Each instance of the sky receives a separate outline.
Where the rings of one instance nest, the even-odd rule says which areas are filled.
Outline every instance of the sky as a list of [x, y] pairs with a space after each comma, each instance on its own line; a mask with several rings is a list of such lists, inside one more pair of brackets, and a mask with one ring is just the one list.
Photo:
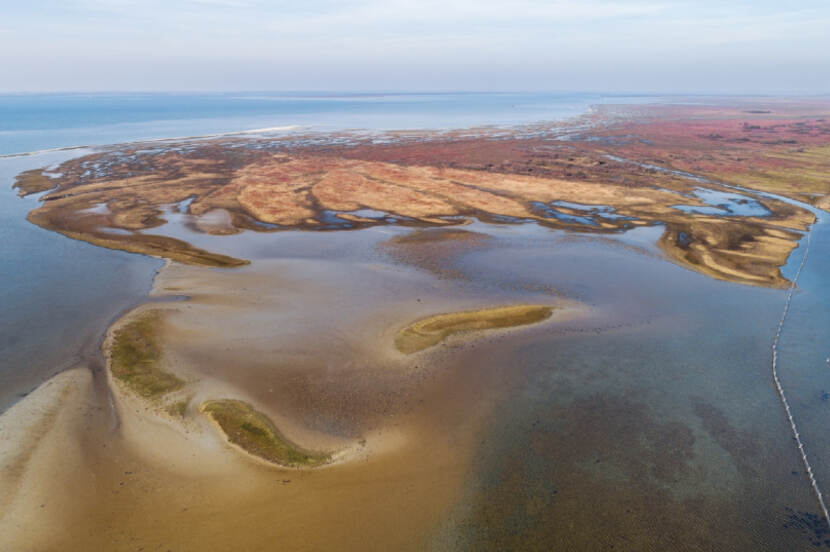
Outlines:
[[725, 0], [681, 1], [653, 0], [420, 0], [296, 1], [233, 0], [0, 0], [0, 91], [225, 91], [286, 90], [369, 91], [565, 91], [699, 93], [830, 93], [830, 0]]

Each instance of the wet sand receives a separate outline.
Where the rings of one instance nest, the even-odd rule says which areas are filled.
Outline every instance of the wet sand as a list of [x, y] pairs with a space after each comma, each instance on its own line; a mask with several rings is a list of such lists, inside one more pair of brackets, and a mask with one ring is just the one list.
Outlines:
[[[275, 539], [289, 549], [364, 548], [369, 534], [375, 549], [420, 549], [456, 499], [472, 460], [470, 452], [484, 416], [500, 392], [489, 365], [482, 361], [474, 384], [460, 384], [455, 347], [439, 350], [413, 361], [394, 348], [395, 330], [418, 318], [452, 306], [462, 310], [507, 297], [544, 299], [575, 310], [575, 303], [536, 293], [485, 293], [443, 283], [424, 271], [387, 262], [376, 251], [387, 235], [370, 231], [354, 240], [356, 253], [351, 261], [316, 259], [256, 259], [249, 268], [225, 271], [169, 263], [156, 278], [154, 297], [188, 295], [187, 302], [152, 302], [131, 312], [110, 329], [104, 352], [111, 351], [113, 334], [149, 313], [162, 313], [165, 330], [160, 336], [161, 365], [186, 383], [156, 397], [147, 397], [109, 375], [106, 386], [93, 386], [86, 371], [69, 372], [62, 402], [35, 422], [54, 429], [26, 434], [45, 461], [18, 461], [19, 469], [4, 471], [3, 489], [19, 489], [10, 501], [14, 514], [1, 516], [7, 543], [69, 550], [152, 548], [160, 543], [172, 549], [261, 548]], [[262, 412], [293, 442], [307, 449], [334, 451], [332, 463], [309, 469], [284, 468], [252, 457], [229, 445], [223, 433], [199, 410], [205, 400], [242, 399]], [[62, 479], [71, 478], [84, 493], [63, 495]], [[171, 414], [168, 405], [183, 400], [187, 405], [181, 416]], [[21, 427], [13, 412], [2, 419], [10, 427]], [[55, 508], [49, 510], [22, 498], [32, 496]], [[68, 511], [55, 503], [80, 501]], [[69, 444], [78, 457], [63, 454]], [[305, 238], [309, 246], [323, 237]], [[510, 335], [489, 338], [510, 341]], [[61, 515], [59, 524], [47, 515]]]
[[[677, 289], [728, 312], [734, 305], [761, 304], [753, 319], [773, 321], [779, 303], [764, 300], [776, 291], [726, 285], [661, 261], [655, 235], [578, 239], [543, 228], [475, 225], [470, 230], [486, 236], [490, 247], [470, 249], [448, 268], [462, 276], [447, 279], [422, 266], [402, 264], [384, 252], [393, 236], [376, 228], [348, 234], [353, 249], [329, 256], [330, 238], [322, 234], [288, 233], [274, 244], [272, 236], [204, 236], [220, 250], [243, 238], [259, 255], [247, 268], [224, 270], [169, 263], [156, 278], [154, 298], [188, 295], [189, 300], [148, 303], [125, 316], [109, 333], [148, 311], [162, 311], [166, 328], [161, 337], [162, 365], [187, 383], [168, 400], [188, 400], [183, 416], [170, 414], [164, 401], [148, 401], [112, 379], [95, 384], [84, 371], [68, 372], [19, 405], [37, 413], [0, 417], [4, 428], [34, 428], [11, 436], [17, 450], [37, 451], [10, 464], [0, 481], [7, 499], [0, 529], [11, 547], [72, 550], [157, 548], [179, 550], [271, 549], [276, 541], [289, 549], [463, 549], [562, 546], [591, 549], [627, 541], [642, 549], [704, 549], [721, 543], [757, 549], [802, 545], [804, 536], [770, 521], [814, 509], [809, 491], [799, 477], [775, 472], [798, 462], [764, 373], [763, 350], [751, 340], [734, 353], [759, 370], [752, 384], [721, 381], [732, 365], [712, 361], [721, 353], [711, 335], [724, 330], [676, 301]], [[551, 304], [575, 315], [404, 355], [393, 346], [397, 330], [430, 315], [512, 302]], [[287, 438], [306, 449], [335, 451], [335, 461], [316, 468], [281, 467], [239, 451], [198, 408], [205, 400], [241, 399], [266, 415]], [[749, 391], [767, 416], [746, 415], [752, 401], [724, 412], [735, 390]], [[425, 247], [411, 258], [423, 260], [434, 242], [420, 239]], [[552, 295], [545, 283], [557, 282], [562, 291]], [[716, 378], [690, 366], [708, 366]], [[271, 238], [271, 249], [256, 243]], [[687, 364], [672, 364], [682, 353]]]
[[[3, 546], [15, 550], [169, 550], [288, 549], [462, 550], [466, 549], [799, 550], [826, 544], [827, 535], [769, 376], [769, 339], [780, 315], [782, 290], [722, 281], [696, 266], [694, 272], [666, 260], [665, 228], [645, 226], [602, 235], [555, 230], [543, 224], [470, 219], [464, 229], [410, 228], [386, 222], [344, 232], [229, 232], [223, 216], [212, 215], [200, 228], [189, 214], [170, 210], [153, 232], [218, 256], [247, 258], [251, 264], [225, 268], [168, 262], [155, 278], [151, 301], [132, 310], [109, 328], [103, 352], [111, 358], [120, 332], [143, 320], [154, 320], [164, 331], [138, 333], [150, 353], [134, 356], [177, 379], [146, 394], [113, 369], [90, 371], [81, 365], [54, 378], [0, 417], [0, 533]], [[404, 355], [394, 343], [401, 330], [441, 315], [477, 312], [508, 305], [543, 306], [554, 314], [535, 323], [456, 337]], [[326, 451], [327, 461], [304, 466], [244, 451], [203, 410], [214, 401], [242, 401], [261, 416], [249, 431], [268, 431], [303, 451]], [[809, 443], [821, 458], [821, 400], [809, 402], [810, 387], [795, 405]], [[795, 247], [795, 235], [779, 235], [762, 267], [766, 287], [782, 282], [778, 260]], [[781, 209], [778, 223], [802, 229], [811, 217]], [[753, 239], [784, 230], [748, 218]], [[716, 228], [693, 231], [731, 241]], [[563, 206], [565, 215], [579, 217], [581, 209]], [[751, 270], [732, 280], [751, 284]]]

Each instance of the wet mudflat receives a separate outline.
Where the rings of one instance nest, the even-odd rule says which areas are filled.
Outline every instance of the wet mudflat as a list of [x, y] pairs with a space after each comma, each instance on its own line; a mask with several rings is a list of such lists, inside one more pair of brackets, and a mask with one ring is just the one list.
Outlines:
[[[458, 486], [436, 523], [419, 535], [437, 549], [571, 548], [676, 549], [800, 549], [824, 545], [826, 531], [769, 375], [770, 345], [783, 305], [784, 292], [717, 281], [666, 262], [655, 245], [661, 228], [644, 228], [604, 237], [558, 231], [532, 224], [473, 224], [459, 230], [388, 228], [322, 233], [294, 232], [221, 236], [194, 233], [181, 217], [160, 230], [220, 253], [245, 253], [253, 265], [238, 270], [274, 285], [274, 278], [303, 281], [302, 288], [290, 286], [295, 306], [282, 312], [284, 330], [265, 323], [273, 359], [245, 364], [244, 349], [219, 341], [215, 349], [187, 348], [214, 377], [225, 380], [290, 419], [348, 441], [396, 420], [395, 427], [419, 427], [417, 449], [428, 455], [438, 442], [452, 458], [465, 458], [464, 469], [453, 478]], [[579, 309], [579, 315], [509, 334], [460, 342], [403, 362], [390, 353], [396, 329], [425, 315], [492, 305], [545, 301]], [[824, 445], [818, 435], [821, 407], [820, 374], [808, 383], [790, 379], [799, 360], [792, 359], [785, 381], [794, 383], [793, 393], [815, 396], [814, 405], [798, 404], [804, 435], [818, 459]], [[809, 309], [804, 299], [820, 280], [819, 266], [809, 264], [794, 303]], [[816, 231], [812, 254], [827, 245]], [[273, 364], [289, 350], [291, 361], [278, 369]], [[320, 337], [300, 346], [297, 332]], [[445, 441], [462, 431], [469, 438]], [[798, 335], [796, 318], [786, 327]], [[405, 511], [415, 505], [404, 500], [398, 506]]]
[[[465, 260], [470, 273], [485, 274], [496, 283], [520, 274], [524, 281], [555, 281], [559, 291], [595, 306], [604, 313], [589, 323], [539, 337], [525, 335], [509, 348], [491, 352], [505, 368], [505, 396], [493, 410], [474, 455], [478, 460], [466, 485], [466, 494], [437, 542], [479, 549], [578, 549], [699, 550], [714, 549], [799, 550], [828, 545], [826, 529], [771, 381], [769, 347], [783, 303], [782, 293], [716, 282], [630, 250], [586, 238], [572, 237], [555, 242], [527, 240], [504, 250], [470, 254]], [[816, 311], [821, 300], [809, 301], [811, 281], [808, 277], [794, 300], [809, 315], [789, 321], [790, 341], [801, 338], [800, 349], [813, 360], [809, 374], [793, 375], [808, 363], [791, 354], [783, 380], [797, 386], [799, 428], [815, 459], [827, 455], [820, 419], [827, 407], [819, 388], [828, 376], [816, 345], [804, 346], [828, 319]], [[820, 280], [821, 260], [804, 270]], [[817, 232], [812, 247], [828, 247]], [[813, 287], [812, 296], [826, 293]]]
[[[105, 248], [148, 243], [152, 254], [191, 252], [160, 270], [149, 300], [110, 326], [102, 351], [110, 369], [61, 373], [0, 418], [0, 536], [10, 549], [114, 550], [341, 549], [418, 550], [811, 550], [830, 547], [829, 534], [770, 374], [771, 347], [792, 278], [809, 248], [802, 232], [810, 228], [809, 251], [778, 346], [779, 372], [820, 488], [830, 481], [830, 442], [824, 429], [830, 394], [828, 266], [830, 237], [823, 212], [785, 196], [761, 195], [639, 162], [654, 141], [600, 143], [632, 149], [609, 166], [606, 151], [560, 150], [540, 141], [506, 149], [499, 141], [463, 142], [319, 152], [312, 160], [280, 158], [240, 175], [202, 174], [200, 158], [191, 159], [195, 173], [160, 181], [146, 190], [150, 203], [117, 202], [118, 197], [71, 195], [78, 182], [65, 182], [69, 209], [50, 208], [57, 231], [89, 230]], [[98, 319], [55, 310], [55, 285], [30, 310], [52, 319], [31, 343], [73, 323], [61, 351], [90, 334], [94, 353], [102, 330], [127, 301], [144, 268], [159, 262], [78, 243], [29, 225], [14, 231], [46, 233], [70, 248], [73, 262], [96, 250], [111, 264], [68, 277], [83, 284], [65, 296], [97, 313]], [[529, 167], [543, 175], [583, 179], [575, 186], [521, 176], [516, 186], [541, 186], [545, 193], [526, 213], [497, 194], [475, 211], [444, 203], [445, 174], [465, 181], [464, 201], [480, 202], [483, 184], [500, 186]], [[638, 226], [628, 187], [598, 199], [610, 175], [641, 178], [640, 198], [675, 191]], [[294, 183], [312, 183], [324, 205], [293, 202], [271, 180], [286, 170]], [[199, 193], [221, 182], [238, 183], [247, 212], [211, 193], [199, 208]], [[341, 192], [354, 176], [390, 179], [367, 204], [364, 186], [347, 202]], [[432, 158], [443, 151], [457, 169], [421, 167], [417, 155]], [[496, 175], [474, 156], [512, 155]], [[133, 167], [115, 149], [106, 156], [129, 181]], [[417, 179], [408, 201], [382, 193]], [[154, 174], [178, 154], [161, 150], [149, 168]], [[207, 143], [205, 163], [234, 157]], [[401, 348], [398, 337], [414, 330], [425, 342]], [[138, 259], [143, 264], [114, 269], [112, 259]], [[750, 146], [757, 137], [744, 126], [736, 131]], [[718, 165], [705, 174], [720, 179], [729, 171]], [[309, 180], [319, 166], [328, 167], [325, 178]], [[43, 166], [13, 161], [15, 171]], [[409, 154], [413, 167], [393, 165]], [[67, 170], [92, 170], [80, 161]]]

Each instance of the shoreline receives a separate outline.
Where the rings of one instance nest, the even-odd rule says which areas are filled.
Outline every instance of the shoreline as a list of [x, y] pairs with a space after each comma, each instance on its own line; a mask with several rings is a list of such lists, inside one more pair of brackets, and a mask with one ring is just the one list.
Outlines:
[[[417, 140], [436, 140], [438, 144], [449, 138], [452, 141], [452, 134], [462, 134], [472, 130], [481, 130], [486, 132], [476, 137], [486, 139], [487, 132], [495, 131], [499, 132], [504, 131], [514, 134], [521, 129], [532, 129], [542, 127], [551, 129], [576, 123], [588, 117], [596, 117], [596, 109], [592, 106], [588, 111], [570, 120], [532, 124], [517, 125], [499, 129], [476, 127], [446, 131], [373, 131], [387, 136], [407, 135]], [[88, 343], [71, 359], [66, 362], [63, 366], [52, 371], [50, 377], [66, 369], [79, 362], [86, 362], [94, 364], [100, 363], [101, 359], [97, 347], [104, 338], [105, 330], [97, 337], [97, 344]], [[760, 280], [756, 280], [755, 277], [749, 278], [738, 272], [730, 273], [730, 269], [721, 270], [700, 265], [700, 269], [710, 276], [727, 281], [733, 281], [737, 280], [744, 284], [757, 285], [770, 285]], [[672, 240], [672, 236], [666, 234], [658, 242], [666, 257], [682, 264], [689, 264], [683, 258], [682, 252], [674, 245], [668, 245]], [[96, 146], [99, 152], [120, 149], [126, 146], [133, 146], [137, 147], [144, 143], [176, 141], [180, 138], [161, 138], [150, 140], [141, 140], [103, 146]], [[311, 134], [319, 136], [328, 136], [330, 140], [336, 141], [338, 136], [352, 135], [360, 139], [360, 132], [355, 133], [346, 131], [332, 133], [320, 131]], [[111, 318], [106, 325], [107, 328], [111, 322], [141, 303], [143, 299], [139, 298], [132, 304], [125, 307]], [[108, 245], [103, 243], [96, 239], [89, 239], [90, 243], [104, 247], [111, 247], [116, 250], [124, 250], [123, 246], [114, 242]], [[233, 131], [226, 133], [221, 133], [221, 136], [235, 136], [248, 133], [254, 133], [263, 129], [255, 129], [253, 130]], [[68, 146], [43, 151], [48, 152], [81, 149], [89, 148], [85, 146]], [[775, 196], [768, 192], [745, 188], [739, 188], [747, 193], [756, 193], [762, 197]], [[789, 253], [779, 266], [783, 267], [798, 247], [799, 239], [797, 243], [792, 245]], [[134, 252], [147, 256], [159, 258], [158, 252], [153, 251], [135, 250]], [[361, 228], [360, 217], [353, 217], [350, 228], [345, 229]], [[86, 239], [80, 235], [69, 232], [61, 232], [71, 239]], [[781, 278], [774, 287], [786, 288], [789, 282], [785, 279]], [[159, 268], [158, 267], [148, 283], [148, 293], [152, 288]], [[604, 126], [619, 124], [619, 114], [617, 119], [612, 119], [603, 123]], [[37, 385], [25, 391], [15, 402], [24, 397], [35, 390]], [[800, 201], [787, 198], [788, 202], [805, 207]], [[203, 138], [212, 136], [197, 136], [192, 139], [197, 142]], [[380, 148], [387, 147], [384, 143], [371, 145]], [[42, 192], [41, 196], [47, 196], [53, 189]], [[578, 230], [591, 232], [592, 228], [584, 228]], [[654, 109], [649, 104], [642, 106], [646, 109]], [[429, 228], [429, 226], [420, 226], [415, 224], [415, 228]], [[614, 110], [615, 106], [608, 106], [606, 110]], [[253, 229], [243, 226], [243, 231]], [[43, 152], [25, 152], [25, 154], [38, 153]], [[397, 224], [406, 224], [406, 221], [401, 221]], [[169, 258], [162, 254], [161, 259]], [[813, 224], [808, 223], [805, 229]], [[9, 154], [15, 156], [24, 154]], [[450, 226], [455, 223], [449, 221]]]
[[[111, 322], [121, 314], [145, 300], [152, 287], [158, 261], [95, 248], [51, 232], [44, 232], [26, 220], [26, 215], [39, 204], [39, 194], [26, 199], [19, 198], [11, 186], [14, 176], [37, 167], [53, 165], [83, 154], [87, 150], [37, 155], [24, 160], [3, 159], [0, 163], [0, 175], [7, 184], [5, 207], [0, 215], [6, 220], [8, 264], [14, 266], [14, 272], [4, 273], [9, 291], [7, 307], [17, 312], [14, 319], [8, 318], [1, 337], [7, 347], [1, 374], [6, 386], [6, 393], [0, 407], [0, 414], [32, 393], [48, 379], [78, 364], [101, 365], [100, 342]], [[42, 318], [47, 309], [56, 309], [48, 320]], [[26, 364], [26, 370], [15, 371], [15, 365]], [[39, 259], [32, 255], [33, 250], [45, 258]], [[140, 277], [146, 268], [147, 279]], [[66, 328], [58, 325], [64, 320]]]
[[[168, 258], [154, 272], [146, 297], [113, 317], [97, 342], [98, 352], [49, 378], [0, 415], [0, 425], [19, 429], [0, 450], [8, 453], [15, 438], [27, 443], [15, 468], [0, 478], [15, 513], [10, 519], [0, 510], [0, 525], [43, 523], [35, 497], [56, 493], [65, 505], [82, 502], [84, 506], [35, 539], [82, 549], [102, 541], [84, 531], [93, 527], [106, 528], [101, 538], [117, 538], [109, 524], [134, 506], [137, 512], [167, 513], [171, 519], [157, 520], [159, 538], [188, 548], [186, 537], [177, 534], [176, 520], [215, 520], [216, 511], [201, 504], [221, 504], [220, 510], [241, 525], [238, 533], [213, 537], [227, 544], [257, 546], [260, 542], [246, 532], [248, 520], [287, 519], [295, 526], [275, 533], [296, 545], [325, 528], [324, 541], [345, 543], [339, 520], [343, 512], [355, 523], [365, 523], [365, 515], [403, 524], [399, 534], [375, 529], [386, 543], [416, 547], [456, 507], [475, 466], [486, 426], [506, 392], [505, 366], [488, 364], [504, 344], [520, 353], [537, 338], [560, 330], [601, 334], [625, 333], [628, 312], [605, 313], [597, 304], [561, 318], [556, 311], [579, 310], [573, 297], [521, 286], [509, 291], [468, 285], [471, 268], [459, 260], [501, 251], [498, 239], [473, 240], [454, 225], [435, 242], [449, 245], [445, 251], [416, 233], [440, 232], [446, 225], [404, 227], [390, 223], [391, 238], [369, 237], [358, 228], [349, 237], [356, 251], [328, 259], [322, 246], [325, 232], [297, 232], [296, 242], [322, 248], [307, 258], [279, 254], [299, 245], [278, 244], [238, 270], [184, 265]], [[143, 313], [156, 310], [168, 313], [170, 322], [161, 336], [162, 358], [185, 383], [168, 398], [188, 400], [180, 420], [166, 410], [166, 403], [143, 400], [116, 381], [108, 365], [114, 333]], [[289, 441], [308, 450], [340, 450], [344, 457], [316, 467], [279, 466], [230, 441], [218, 421], [201, 412], [207, 400], [240, 400], [268, 418]], [[550, 305], [553, 297], [554, 314], [537, 324], [439, 340], [409, 357], [394, 349], [395, 332], [439, 318], [500, 305]], [[759, 284], [774, 289], [789, 283], [780, 272], [807, 234], [796, 239], [794, 226], [804, 225], [807, 233], [821, 222], [815, 206], [797, 205], [817, 217], [811, 222], [797, 212], [784, 210], [775, 225], [759, 216], [747, 216], [740, 223], [775, 232], [767, 237], [791, 247], [777, 267], [779, 280]], [[82, 472], [75, 486], [90, 485], [75, 497], [58, 491], [54, 473]], [[411, 517], [385, 507], [388, 495], [418, 511]], [[385, 258], [376, 252], [394, 242], [412, 249]], [[652, 247], [663, 254], [654, 263], [674, 263], [660, 238]], [[138, 520], [122, 520], [137, 533], [148, 528]], [[203, 232], [198, 239], [219, 244], [224, 237]], [[64, 467], [55, 467], [63, 448], [72, 451]], [[581, 209], [564, 206], [565, 215], [583, 217]], [[744, 273], [732, 282], [755, 285]], [[782, 256], [767, 249], [772, 265]], [[361, 504], [367, 511], [351, 511], [350, 504]], [[18, 526], [14, 542], [26, 541]], [[705, 279], [719, 276], [697, 268]], [[32, 430], [20, 420], [33, 417]], [[239, 234], [255, 235], [250, 228], [241, 228]], [[206, 527], [194, 524], [194, 536]], [[86, 529], [72, 528], [73, 519]], [[117, 495], [130, 492], [130, 501]]]
[[[278, 466], [250, 454], [227, 441], [214, 421], [199, 413], [201, 401], [209, 398], [228, 397], [242, 399], [260, 408], [260, 400], [246, 395], [245, 390], [235, 389], [235, 383], [221, 383], [212, 376], [195, 376], [186, 370], [178, 373], [190, 384], [203, 387], [183, 390], [190, 403], [183, 422], [163, 412], [163, 405], [146, 401], [125, 390], [120, 383], [113, 380], [111, 369], [106, 369], [105, 384], [113, 400], [111, 414], [101, 410], [96, 416], [98, 421], [90, 437], [116, 449], [112, 452], [101, 451], [93, 454], [99, 462], [115, 454], [141, 466], [140, 472], [159, 473], [146, 481], [151, 481], [156, 477], [176, 477], [180, 486], [195, 477], [199, 480], [206, 477], [217, 480], [217, 486], [200, 483], [206, 493], [221, 492], [223, 497], [228, 491], [222, 481], [238, 478], [248, 482], [242, 486], [255, 495], [263, 493], [251, 491], [250, 485], [262, 486], [265, 482], [291, 480], [290, 485], [306, 485], [301, 481], [314, 481], [322, 476], [333, 481], [317, 491], [309, 488], [311, 495], [328, 492], [326, 488], [349, 473], [362, 480], [366, 469], [378, 470], [380, 465], [396, 474], [403, 466], [413, 466], [413, 477], [422, 470], [411, 462], [423, 455], [415, 454], [412, 460], [401, 461], [401, 455], [412, 449], [430, 445], [424, 442], [424, 432], [431, 436], [435, 431], [431, 424], [418, 420], [422, 413], [413, 418], [409, 412], [400, 421], [370, 422], [359, 435], [345, 440], [339, 436], [334, 442], [331, 435], [314, 434], [318, 429], [286, 424], [294, 414], [272, 416], [273, 420], [296, 441], [306, 443], [340, 442], [346, 444], [332, 447], [337, 451], [333, 462], [314, 468]], [[222, 285], [232, 284], [237, 278], [229, 278], [216, 289], [212, 283], [219, 274], [213, 269], [186, 266], [170, 262], [160, 269], [155, 276], [149, 302], [145, 302], [128, 312], [108, 328], [103, 349], [105, 357], [110, 347], [113, 334], [131, 320], [149, 310], [161, 310], [181, 314], [202, 305], [212, 311], [230, 312], [248, 303], [252, 297], [261, 297], [255, 288], [229, 301], [223, 299], [218, 302], [210, 298], [210, 293], [223, 298]], [[67, 423], [81, 422], [85, 416], [71, 413], [76, 407], [81, 412], [92, 409], [92, 405], [108, 402], [95, 385], [89, 371], [80, 372], [90, 383], [84, 384], [81, 402], [65, 405], [52, 401], [53, 406], [68, 416]], [[435, 461], [451, 461], [454, 467], [445, 476], [455, 478], [453, 485], [445, 486], [441, 492], [424, 494], [421, 500], [428, 504], [435, 504], [450, 497], [447, 492], [459, 484], [459, 462], [461, 451], [455, 444], [450, 458], [443, 454]], [[203, 278], [202, 283], [190, 290], [191, 300], [182, 302], [163, 301], [169, 293], [181, 294], [180, 283], [191, 277]], [[76, 378], [63, 374], [46, 382], [32, 395], [35, 399], [64, 378]], [[45, 473], [29, 476], [27, 480], [55, 481]], [[173, 341], [181, 331], [193, 332], [197, 327], [187, 327], [166, 335]], [[37, 447], [57, 456], [58, 450], [45, 442]], [[398, 375], [390, 371], [392, 377], [410, 379], [409, 368]], [[77, 470], [86, 461], [73, 461], [66, 468]], [[254, 282], [259, 265], [254, 264], [248, 272]], [[308, 498], [311, 513], [319, 509], [313, 498]], [[196, 323], [204, 317], [194, 313], [187, 318]], [[22, 483], [25, 494], [32, 493], [31, 483]], [[29, 408], [33, 401], [21, 401], [19, 409]], [[181, 363], [176, 351], [171, 351], [172, 362]], [[198, 469], [194, 470], [192, 456], [200, 457]], [[197, 291], [200, 285], [207, 285], [213, 292]], [[272, 287], [268, 280], [263, 280], [260, 286]], [[1, 421], [11, 423], [8, 416], [0, 416]], [[266, 411], [271, 415], [275, 414], [272, 404]], [[392, 349], [391, 341], [380, 348]], [[379, 489], [389, 484], [378, 481]], [[205, 336], [208, 341], [216, 341], [215, 337]], [[423, 512], [431, 512], [434, 506], [429, 506]], [[311, 269], [298, 265], [304, 272]], [[285, 276], [280, 276], [277, 282], [282, 282]], [[35, 508], [31, 515], [39, 516]], [[225, 334], [231, 326], [225, 325]], [[140, 482], [146, 476], [138, 476]], [[343, 515], [339, 510], [334, 515]]]

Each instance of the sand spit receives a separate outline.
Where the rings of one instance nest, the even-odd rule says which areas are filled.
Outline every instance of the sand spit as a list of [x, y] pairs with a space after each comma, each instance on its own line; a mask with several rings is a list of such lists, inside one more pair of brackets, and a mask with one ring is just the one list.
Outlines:
[[480, 309], [469, 311], [438, 314], [414, 322], [399, 331], [395, 339], [395, 347], [404, 354], [411, 354], [439, 344], [452, 336], [461, 335], [470, 338], [481, 332], [510, 328], [537, 323], [550, 318], [553, 312], [551, 306], [539, 305], [516, 305]]
[[[103, 348], [107, 359], [108, 375], [116, 405], [123, 418], [132, 418], [134, 413], [139, 414], [143, 422], [164, 426], [183, 436], [195, 430], [206, 434], [201, 437], [202, 442], [211, 441], [213, 435], [234, 445], [234, 449], [282, 466], [311, 468], [329, 463], [336, 458], [331, 454], [311, 452], [286, 437], [269, 417], [244, 400], [239, 399], [240, 391], [213, 381], [207, 381], [197, 370], [165, 353], [172, 332], [168, 320], [182, 311], [174, 305], [166, 305], [160, 308], [150, 303], [139, 307], [126, 315], [109, 329]], [[349, 456], [345, 450], [339, 450], [338, 460]], [[211, 398], [225, 394], [229, 394], [232, 398]], [[344, 449], [343, 442], [338, 442], [339, 448]], [[207, 425], [204, 418], [213, 422]], [[220, 431], [211, 431], [214, 426]]]

